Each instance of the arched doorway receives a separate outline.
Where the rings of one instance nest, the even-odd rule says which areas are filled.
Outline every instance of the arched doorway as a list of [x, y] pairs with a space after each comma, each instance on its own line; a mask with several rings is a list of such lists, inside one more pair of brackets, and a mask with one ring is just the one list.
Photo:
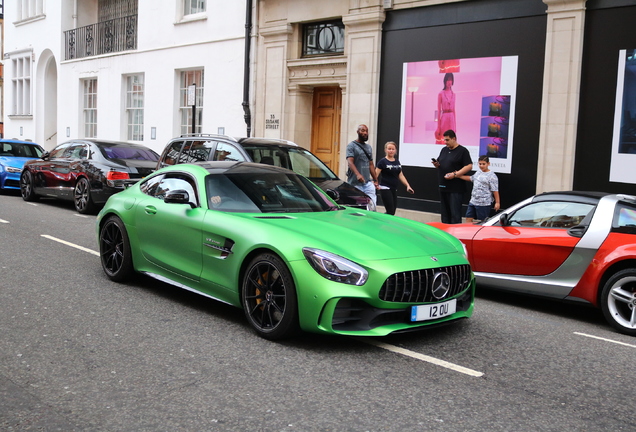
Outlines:
[[56, 146], [58, 142], [57, 119], [57, 65], [53, 54], [50, 50], [46, 50], [41, 54], [38, 66], [38, 86], [36, 98], [36, 127], [35, 136], [36, 142], [43, 146], [45, 149], [49, 150]]

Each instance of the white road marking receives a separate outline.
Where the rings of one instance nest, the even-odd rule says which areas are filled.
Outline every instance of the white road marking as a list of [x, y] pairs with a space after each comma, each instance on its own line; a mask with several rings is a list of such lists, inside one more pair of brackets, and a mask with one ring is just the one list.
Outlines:
[[373, 340], [357, 339], [359, 341], [373, 345], [383, 349], [423, 361], [427, 362], [449, 369], [471, 376], [480, 377], [484, 375], [484, 373], [477, 371], [432, 357], [426, 355], [402, 348]]
[[30, 202], [27, 202], [28, 205], [34, 206], [38, 206], [38, 204]]
[[84, 218], [88, 218], [88, 216], [80, 214], [75, 213], [74, 216]]
[[626, 343], [596, 336], [578, 332], [574, 332], [574, 334], [590, 338], [601, 340], [603, 341], [617, 344], [634, 348], [636, 348], [636, 345]]
[[41, 235], [42, 237], [61, 243], [66, 245], [89, 253], [97, 256], [101, 255], [97, 252], [92, 250], [60, 239], [47, 235]]
[[1, 220], [0, 218], [0, 223], [4, 223], [7, 224], [10, 222], [2, 219]]

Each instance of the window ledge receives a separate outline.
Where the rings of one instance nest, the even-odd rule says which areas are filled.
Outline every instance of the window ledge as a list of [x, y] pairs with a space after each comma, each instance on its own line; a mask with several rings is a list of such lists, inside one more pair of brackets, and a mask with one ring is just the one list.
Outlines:
[[37, 21], [42, 20], [46, 18], [46, 14], [39, 14], [24, 19], [13, 22], [13, 23], [16, 27], [19, 26], [31, 23]]
[[11, 119], [17, 120], [24, 119], [26, 120], [33, 119], [33, 115], [31, 114], [11, 114], [7, 116]]
[[207, 20], [207, 13], [205, 12], [194, 14], [182, 16], [181, 19], [174, 23], [175, 25], [184, 24], [192, 22], [201, 21]]

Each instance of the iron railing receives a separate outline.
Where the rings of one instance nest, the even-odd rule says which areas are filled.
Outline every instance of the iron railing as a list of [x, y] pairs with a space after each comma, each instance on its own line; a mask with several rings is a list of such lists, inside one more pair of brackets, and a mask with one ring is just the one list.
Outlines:
[[109, 20], [66, 31], [65, 32], [65, 60], [94, 56], [104, 54], [133, 50], [137, 49], [137, 14]]

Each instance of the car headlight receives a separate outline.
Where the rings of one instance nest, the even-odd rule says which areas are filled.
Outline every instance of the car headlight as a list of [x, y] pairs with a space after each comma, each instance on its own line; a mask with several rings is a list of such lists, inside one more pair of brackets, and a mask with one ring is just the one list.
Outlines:
[[21, 169], [20, 168], [10, 167], [6, 167], [6, 171], [10, 173], [20, 173], [21, 171]]
[[464, 243], [460, 241], [461, 244], [463, 249], [463, 253], [465, 258], [468, 259], [468, 252], [467, 247]]
[[310, 248], [303, 248], [303, 252], [310, 265], [322, 276], [326, 279], [342, 283], [360, 286], [364, 284], [368, 277], [368, 273], [365, 269], [351, 261], [337, 255], [321, 250]]

